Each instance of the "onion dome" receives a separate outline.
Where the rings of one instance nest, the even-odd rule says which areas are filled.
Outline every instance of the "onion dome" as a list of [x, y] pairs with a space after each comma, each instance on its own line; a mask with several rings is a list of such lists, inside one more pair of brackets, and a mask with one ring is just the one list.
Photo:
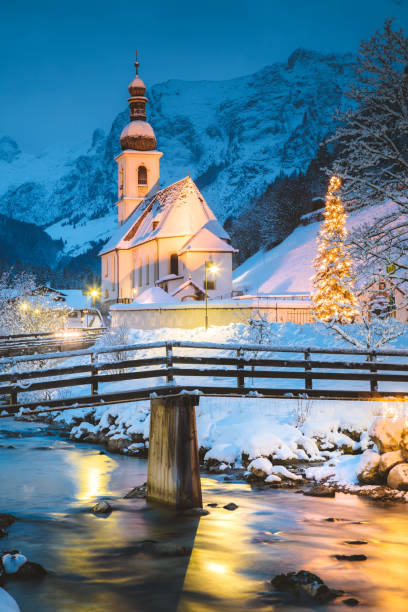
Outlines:
[[155, 150], [156, 146], [156, 138], [152, 127], [147, 121], [136, 120], [130, 122], [123, 130], [120, 137], [120, 142], [122, 150], [129, 149], [144, 151]]
[[136, 60], [135, 64], [136, 70], [136, 76], [130, 84], [128, 89], [131, 97], [128, 100], [130, 107], [130, 122], [123, 130], [120, 138], [120, 142], [122, 150], [130, 149], [144, 151], [155, 150], [156, 146], [156, 138], [152, 127], [146, 120], [146, 104], [148, 100], [145, 96], [146, 91], [146, 87], [143, 81], [139, 76], [138, 71], [139, 67], [138, 54], [136, 50]]
[[137, 75], [129, 85], [128, 89], [130, 96], [145, 96], [146, 91], [146, 87], [143, 80], [138, 76]]

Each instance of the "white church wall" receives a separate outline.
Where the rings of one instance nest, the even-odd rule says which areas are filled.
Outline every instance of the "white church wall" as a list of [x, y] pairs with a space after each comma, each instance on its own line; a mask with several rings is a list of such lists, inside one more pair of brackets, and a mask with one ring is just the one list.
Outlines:
[[213, 252], [187, 252], [182, 254], [181, 258], [185, 265], [187, 279], [189, 274], [191, 274], [191, 279], [199, 286], [205, 289], [205, 262], [210, 261], [216, 265], [218, 269], [217, 274], [208, 273], [208, 281], [215, 280], [215, 290], [208, 289], [208, 293], [209, 297], [213, 298], [220, 295], [230, 293], [232, 288], [232, 257], [231, 253]]

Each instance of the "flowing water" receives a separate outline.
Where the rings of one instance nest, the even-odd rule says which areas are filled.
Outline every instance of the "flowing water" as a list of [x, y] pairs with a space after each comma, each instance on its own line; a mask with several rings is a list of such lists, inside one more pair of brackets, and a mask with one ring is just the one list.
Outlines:
[[[311, 498], [285, 490], [252, 490], [249, 485], [238, 482], [225, 483], [222, 476], [202, 479], [204, 504], [218, 503], [209, 516], [198, 519], [148, 504], [143, 500], [122, 498], [126, 492], [146, 479], [147, 461], [122, 456], [103, 454], [94, 446], [68, 442], [42, 425], [0, 420], [0, 511], [13, 513], [19, 520], [8, 529], [9, 535], [0, 541], [0, 550], [18, 549], [31, 560], [39, 562], [49, 571], [48, 577], [39, 582], [8, 582], [7, 589], [17, 600], [23, 612], [216, 612], [312, 610], [308, 605], [297, 606], [271, 592], [269, 581], [276, 573], [305, 569], [320, 575], [329, 586], [345, 590], [347, 595], [318, 610], [349, 610], [342, 602], [347, 596], [357, 597], [363, 610], [408, 611], [408, 509], [404, 504], [385, 505], [338, 493], [335, 499]], [[192, 548], [192, 553], [186, 556], [156, 556], [142, 547], [145, 540]], [[109, 499], [116, 510], [105, 519], [89, 513], [89, 508], [100, 498]], [[367, 555], [366, 562], [337, 562], [333, 554], [363, 553]], [[234, 511], [224, 510], [223, 505], [234, 501], [239, 507]], [[347, 544], [356, 540], [365, 540], [365, 545]], [[330, 517], [345, 519], [335, 522], [326, 521]]]

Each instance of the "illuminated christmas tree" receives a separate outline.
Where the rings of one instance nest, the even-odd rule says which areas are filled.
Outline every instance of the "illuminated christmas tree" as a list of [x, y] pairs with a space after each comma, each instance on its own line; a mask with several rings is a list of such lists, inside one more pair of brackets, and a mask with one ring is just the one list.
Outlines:
[[313, 297], [313, 307], [315, 316], [320, 320], [327, 322], [346, 323], [352, 322], [358, 313], [357, 302], [353, 290], [352, 267], [352, 261], [348, 254], [344, 242], [348, 233], [345, 226], [346, 216], [342, 202], [336, 193], [341, 186], [341, 179], [337, 177], [331, 177], [326, 200], [324, 218], [317, 240], [318, 246], [318, 254], [314, 261], [316, 272], [312, 279], [315, 290]]

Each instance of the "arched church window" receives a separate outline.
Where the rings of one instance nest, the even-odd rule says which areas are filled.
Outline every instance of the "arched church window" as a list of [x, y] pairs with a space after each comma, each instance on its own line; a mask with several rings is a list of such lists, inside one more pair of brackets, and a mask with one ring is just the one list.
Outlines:
[[146, 186], [147, 184], [147, 170], [145, 166], [139, 166], [138, 171], [138, 185]]
[[174, 253], [170, 255], [170, 274], [173, 274], [178, 275], [178, 257], [177, 253]]
[[124, 191], [124, 171], [123, 167], [120, 167], [119, 176], [119, 197], [120, 199], [123, 195]]

